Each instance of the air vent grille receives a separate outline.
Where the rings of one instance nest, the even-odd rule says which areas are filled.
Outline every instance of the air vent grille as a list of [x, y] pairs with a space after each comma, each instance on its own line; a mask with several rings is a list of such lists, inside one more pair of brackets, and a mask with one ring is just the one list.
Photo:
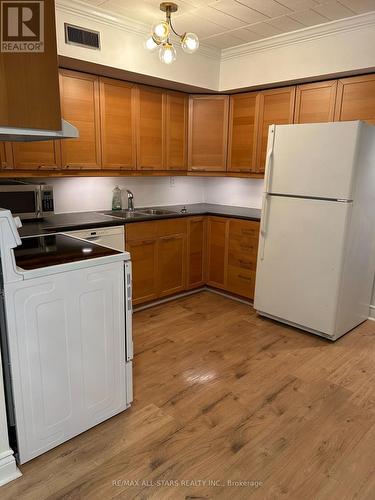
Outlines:
[[76, 45], [97, 50], [100, 50], [100, 33], [96, 31], [90, 30], [76, 26], [65, 23], [65, 41], [67, 44]]

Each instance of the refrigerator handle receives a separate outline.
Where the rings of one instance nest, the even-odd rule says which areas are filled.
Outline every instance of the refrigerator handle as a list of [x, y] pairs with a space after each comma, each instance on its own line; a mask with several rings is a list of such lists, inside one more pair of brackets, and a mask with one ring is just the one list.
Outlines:
[[267, 233], [268, 213], [268, 193], [264, 193], [262, 203], [262, 212], [260, 228], [260, 233], [259, 252], [259, 256], [260, 260], [264, 260], [265, 242]]
[[272, 158], [274, 150], [275, 130], [275, 125], [271, 125], [269, 128], [268, 145], [268, 149], [266, 158], [265, 173], [266, 177], [265, 182], [265, 189], [266, 193], [268, 193], [270, 189], [272, 165]]

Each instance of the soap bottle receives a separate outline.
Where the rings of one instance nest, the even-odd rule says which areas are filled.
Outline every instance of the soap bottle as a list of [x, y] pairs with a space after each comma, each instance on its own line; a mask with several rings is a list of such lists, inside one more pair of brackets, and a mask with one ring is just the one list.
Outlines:
[[122, 195], [121, 190], [117, 184], [113, 190], [112, 205], [112, 209], [113, 211], [122, 210]]

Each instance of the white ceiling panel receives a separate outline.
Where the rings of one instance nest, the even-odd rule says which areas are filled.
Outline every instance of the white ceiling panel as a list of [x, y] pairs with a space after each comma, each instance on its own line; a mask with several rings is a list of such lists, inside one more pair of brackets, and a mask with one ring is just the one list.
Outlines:
[[319, 13], [331, 20], [343, 18], [353, 16], [355, 13], [337, 1], [333, 0], [334, 1], [329, 1], [315, 7], [314, 10]]
[[226, 13], [246, 22], [248, 24], [255, 23], [267, 19], [267, 16], [233, 0], [220, 0], [213, 5], [214, 8]]
[[340, 0], [340, 3], [347, 7], [351, 10], [358, 14], [366, 13], [367, 12], [373, 10], [375, 11], [375, 0]]
[[272, 19], [269, 21], [269, 25], [270, 24], [276, 28], [280, 29], [280, 31], [284, 33], [293, 31], [304, 28], [305, 26], [301, 23], [287, 16], [280, 16], [282, 17]]
[[289, 17], [301, 23], [306, 27], [311, 26], [318, 25], [326, 22], [330, 20], [327, 17], [323, 16], [317, 12], [316, 12], [312, 10], [306, 10], [308, 11], [296, 12], [294, 13], [289, 15]]
[[246, 22], [209, 6], [205, 7], [199, 9], [198, 14], [200, 16], [226, 28], [231, 29], [238, 28], [247, 24]]
[[[199, 37], [207, 43], [220, 48], [226, 48], [282, 34], [344, 18], [375, 11], [375, 0], [175, 0], [179, 8], [178, 12], [173, 15], [172, 19], [177, 31], [181, 32], [192, 31], [197, 33]], [[102, 11], [108, 14], [124, 16], [149, 26], [166, 16], [159, 10], [160, 0], [81, 0], [79, 4], [86, 4], [88, 9]], [[145, 35], [149, 28], [145, 26]]]
[[275, 17], [290, 13], [290, 9], [273, 0], [237, 0], [241, 3], [259, 12], [260, 12], [268, 17]]

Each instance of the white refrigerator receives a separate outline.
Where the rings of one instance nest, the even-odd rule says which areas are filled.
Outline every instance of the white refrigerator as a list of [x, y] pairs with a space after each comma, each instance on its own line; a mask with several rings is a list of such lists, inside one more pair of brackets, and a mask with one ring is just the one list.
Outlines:
[[374, 231], [375, 217], [375, 127], [359, 121], [351, 122], [282, 125], [270, 126], [257, 269], [254, 307], [260, 314], [330, 339], [335, 340], [355, 327], [368, 318], [375, 267]]

